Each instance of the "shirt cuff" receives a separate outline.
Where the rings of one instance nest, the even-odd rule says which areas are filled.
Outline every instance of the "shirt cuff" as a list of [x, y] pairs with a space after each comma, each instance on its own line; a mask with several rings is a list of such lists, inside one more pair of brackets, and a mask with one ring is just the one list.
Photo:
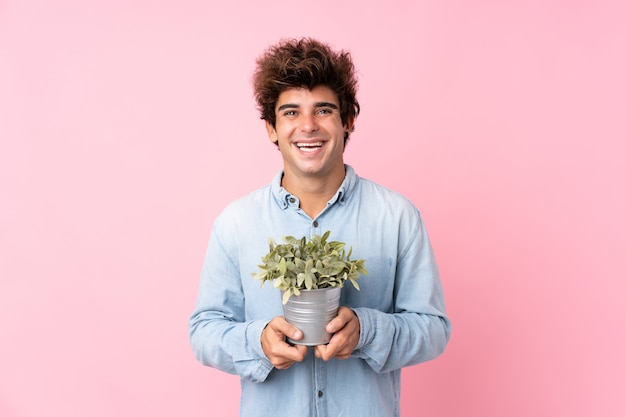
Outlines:
[[354, 308], [352, 309], [358, 317], [360, 324], [360, 336], [358, 344], [353, 352], [353, 356], [360, 357], [362, 356], [362, 351], [366, 349], [371, 343], [374, 337], [375, 331], [375, 319], [373, 315], [371, 310], [366, 308]]
[[273, 366], [263, 351], [261, 344], [261, 335], [263, 330], [270, 321], [259, 320], [250, 322], [246, 330], [246, 341], [249, 354], [254, 358], [258, 366], [251, 374], [251, 379], [256, 382], [263, 382], [272, 370]]

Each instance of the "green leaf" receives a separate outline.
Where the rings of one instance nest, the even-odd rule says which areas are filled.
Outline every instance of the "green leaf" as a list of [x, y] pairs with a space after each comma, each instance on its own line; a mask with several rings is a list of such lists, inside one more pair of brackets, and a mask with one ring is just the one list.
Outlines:
[[278, 271], [281, 275], [285, 275], [287, 271], [287, 267], [285, 258], [281, 258], [279, 262], [279, 271]]
[[302, 272], [297, 274], [297, 279], [296, 283], [297, 287], [301, 287], [305, 281], [305, 273]]
[[273, 285], [275, 288], [279, 288], [284, 282], [284, 277], [281, 276], [274, 279]]
[[292, 294], [292, 290], [291, 289], [287, 289], [283, 292], [282, 303], [285, 304], [286, 304], [288, 300]]
[[350, 246], [346, 255], [346, 243], [336, 241], [328, 241], [331, 231], [327, 231], [322, 235], [315, 235], [307, 241], [306, 235], [299, 239], [292, 236], [286, 236], [282, 238], [284, 243], [278, 244], [272, 239], [268, 238], [269, 252], [261, 258], [262, 262], [258, 267], [258, 271], [252, 274], [253, 278], [261, 281], [261, 286], [269, 280], [275, 288], [290, 292], [288, 296], [299, 293], [303, 289], [312, 289], [342, 286], [346, 280], [350, 280], [354, 286], [358, 289], [356, 282], [360, 275], [368, 273], [364, 265], [365, 260], [349, 260], [352, 253], [352, 246]]
[[305, 279], [304, 283], [307, 290], [311, 290], [313, 287], [314, 275], [309, 271], [304, 273]]

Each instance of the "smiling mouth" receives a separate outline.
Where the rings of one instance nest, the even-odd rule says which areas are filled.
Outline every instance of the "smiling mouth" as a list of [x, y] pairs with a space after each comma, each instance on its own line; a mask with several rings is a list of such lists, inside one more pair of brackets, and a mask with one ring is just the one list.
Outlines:
[[311, 152], [316, 150], [322, 147], [323, 146], [323, 142], [319, 141], [321, 142], [301, 143], [296, 143], [296, 146], [301, 150], [307, 152]]

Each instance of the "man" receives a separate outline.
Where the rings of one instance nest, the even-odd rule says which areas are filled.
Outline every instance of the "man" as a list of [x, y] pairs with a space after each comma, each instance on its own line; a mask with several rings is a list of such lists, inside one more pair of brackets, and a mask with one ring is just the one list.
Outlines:
[[[356, 76], [349, 52], [334, 52], [329, 46], [312, 39], [285, 40], [267, 50], [258, 60], [254, 80], [255, 97], [270, 139], [280, 150], [284, 166], [272, 183], [230, 204], [215, 220], [204, 263], [196, 308], [190, 319], [190, 337], [193, 351], [201, 363], [240, 376], [242, 385], [241, 415], [247, 417], [290, 416], [371, 417], [400, 416], [400, 368], [435, 358], [443, 352], [450, 336], [451, 324], [445, 314], [443, 294], [433, 253], [418, 210], [405, 198], [357, 175], [343, 160], [344, 150], [360, 109], [356, 96]], [[338, 316], [327, 325], [327, 331], [334, 334], [328, 344], [311, 348], [287, 343], [286, 336], [298, 341], [303, 334], [283, 318], [280, 292], [251, 278], [267, 249], [268, 237], [279, 241], [283, 236], [308, 237], [322, 234], [330, 229], [332, 238], [353, 247], [352, 259], [364, 259], [369, 274], [360, 278], [360, 292], [348, 285], [343, 288]]]

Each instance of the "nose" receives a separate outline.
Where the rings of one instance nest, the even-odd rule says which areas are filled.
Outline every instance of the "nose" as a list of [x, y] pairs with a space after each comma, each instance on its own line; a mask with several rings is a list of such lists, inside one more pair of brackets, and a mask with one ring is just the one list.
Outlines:
[[318, 128], [318, 124], [314, 113], [308, 112], [304, 112], [306, 113], [301, 114], [300, 121], [300, 130], [306, 133], [315, 132]]

